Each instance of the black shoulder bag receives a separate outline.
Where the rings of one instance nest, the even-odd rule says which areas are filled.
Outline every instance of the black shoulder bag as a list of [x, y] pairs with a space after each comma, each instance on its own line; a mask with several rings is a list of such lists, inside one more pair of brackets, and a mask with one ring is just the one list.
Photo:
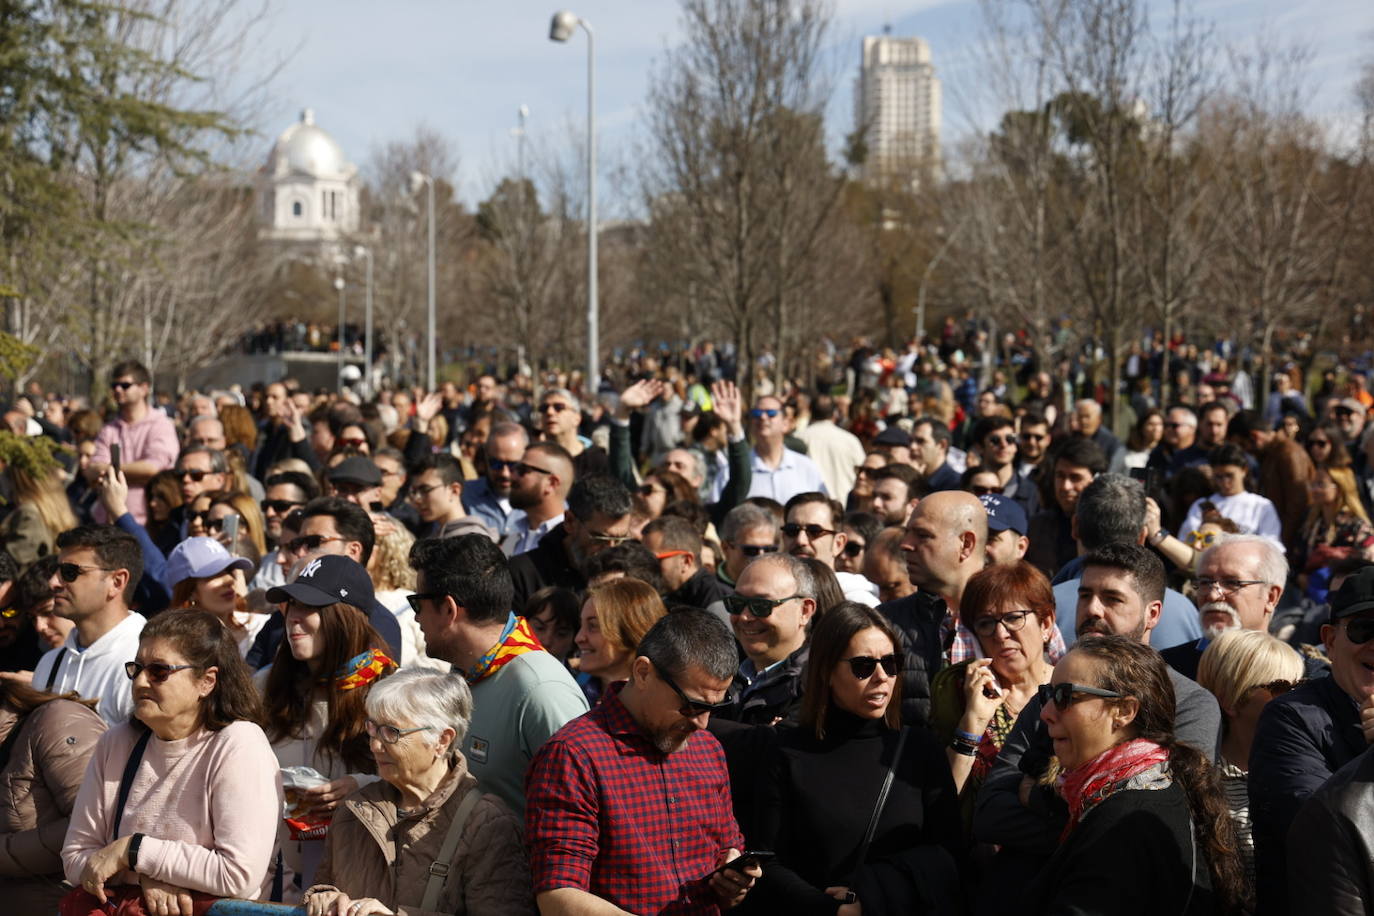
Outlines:
[[133, 780], [152, 734], [150, 730], [143, 732], [132, 749], [121, 778], [117, 796], [111, 840], [118, 839], [123, 812], [126, 805]]

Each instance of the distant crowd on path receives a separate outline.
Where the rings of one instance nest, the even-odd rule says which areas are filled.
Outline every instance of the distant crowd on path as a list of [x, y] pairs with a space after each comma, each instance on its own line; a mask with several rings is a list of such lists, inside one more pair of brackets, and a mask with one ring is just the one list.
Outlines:
[[615, 366], [622, 383], [586, 398], [577, 378], [482, 375], [432, 391], [308, 393], [289, 380], [158, 401], [138, 362], [115, 366], [106, 404], [31, 392], [10, 405], [0, 441], [0, 605], [0, 881], [19, 912], [188, 914], [222, 897], [298, 903], [310, 914], [934, 912], [1364, 913], [1374, 897], [1367, 804], [1374, 728], [1374, 423], [1361, 374], [1349, 367], [1316, 393], [1276, 381], [1277, 413], [1245, 406], [1235, 375], [1214, 374], [1162, 409], [1142, 402], [1126, 442], [1106, 430], [1101, 403], [1046, 372], [960, 395], [975, 367], [942, 344], [885, 365], [834, 356], [819, 388], [790, 383], [744, 400], [710, 347], [671, 367], [644, 353]]

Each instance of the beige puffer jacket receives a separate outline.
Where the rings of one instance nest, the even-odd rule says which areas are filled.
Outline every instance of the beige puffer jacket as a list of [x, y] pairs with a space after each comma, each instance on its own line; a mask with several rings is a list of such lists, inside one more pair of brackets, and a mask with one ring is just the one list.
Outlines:
[[527, 857], [522, 840], [519, 820], [503, 801], [488, 793], [472, 809], [463, 830], [436, 910], [421, 909], [431, 864], [436, 860], [458, 806], [477, 783], [460, 755], [447, 777], [424, 804], [403, 819], [398, 818], [399, 790], [382, 780], [351, 794], [336, 810], [327, 838], [324, 859], [306, 896], [322, 891], [341, 891], [353, 898], [373, 897], [403, 916], [533, 916], [536, 912]]
[[[85, 705], [73, 701], [57, 699], [44, 703], [25, 717], [0, 778], [0, 887], [5, 911], [15, 913], [55, 913], [64, 890], [61, 852], [73, 804], [95, 745], [107, 727], [99, 715]], [[16, 713], [6, 706], [0, 706], [0, 743], [7, 738], [19, 719]]]

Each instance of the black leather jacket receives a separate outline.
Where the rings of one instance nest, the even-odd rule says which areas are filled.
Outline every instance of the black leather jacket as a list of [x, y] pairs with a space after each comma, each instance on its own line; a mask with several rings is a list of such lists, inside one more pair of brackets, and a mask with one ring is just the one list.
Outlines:
[[1374, 913], [1374, 752], [1367, 751], [1333, 775], [1301, 808], [1287, 835], [1289, 912], [1321, 913], [1325, 916], [1367, 916]]

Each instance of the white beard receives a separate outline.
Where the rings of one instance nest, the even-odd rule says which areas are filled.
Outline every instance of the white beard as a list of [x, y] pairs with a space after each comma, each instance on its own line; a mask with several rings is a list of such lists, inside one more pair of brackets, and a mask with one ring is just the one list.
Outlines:
[[[1209, 602], [1199, 608], [1199, 620], [1204, 630], [1204, 636], [1211, 641], [1228, 631], [1242, 629], [1242, 623], [1237, 611], [1232, 607], [1224, 602]], [[1205, 615], [1212, 612], [1225, 612], [1229, 618], [1228, 623], [1207, 625], [1205, 621]]]

